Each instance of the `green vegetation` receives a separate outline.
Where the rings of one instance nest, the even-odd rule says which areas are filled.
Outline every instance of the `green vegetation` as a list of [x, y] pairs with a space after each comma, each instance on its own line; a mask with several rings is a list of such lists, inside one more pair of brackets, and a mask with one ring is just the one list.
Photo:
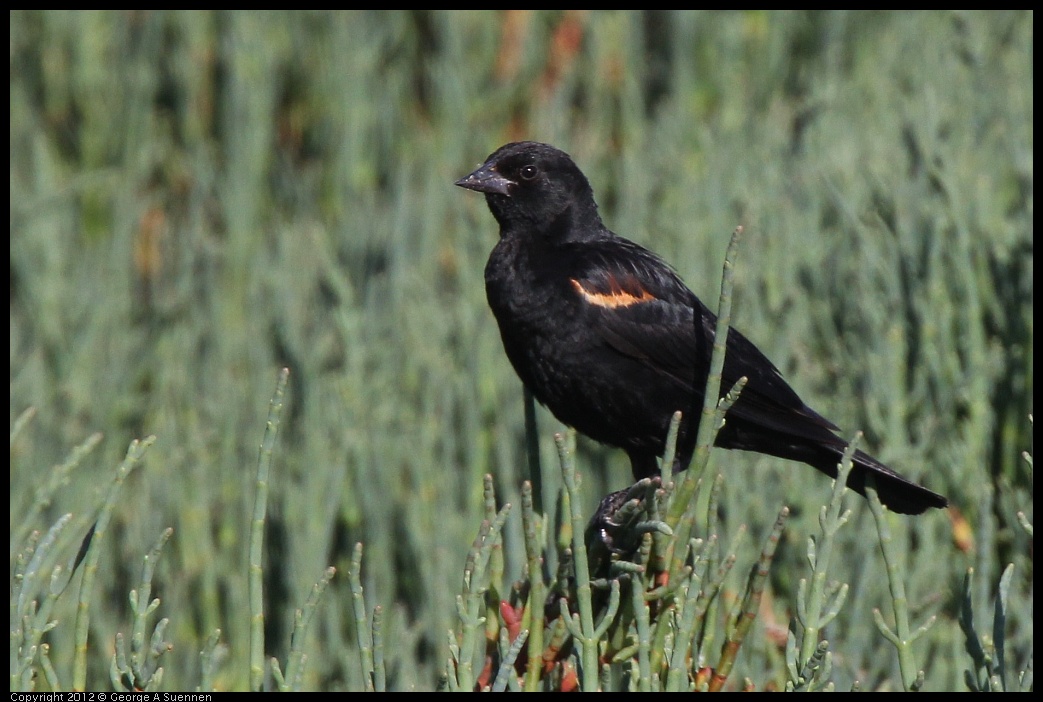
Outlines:
[[[336, 12], [12, 12], [10, 16], [11, 392], [11, 689], [428, 689], [485, 684], [497, 689], [590, 688], [1030, 689], [1032, 674], [1032, 449], [1033, 14], [1024, 12]], [[592, 558], [593, 578], [572, 578], [577, 532], [605, 494], [630, 484], [626, 456], [579, 438], [574, 452], [555, 419], [538, 408], [539, 495], [531, 494], [524, 399], [484, 300], [483, 267], [497, 231], [481, 199], [451, 185], [504, 141], [545, 140], [570, 152], [592, 181], [607, 225], [664, 255], [708, 305], [716, 304], [729, 233], [743, 225], [730, 321], [763, 349], [805, 399], [886, 463], [951, 499], [953, 508], [910, 519], [881, 513], [805, 466], [736, 452], [710, 451], [704, 488], [681, 506], [651, 485], [638, 488], [631, 565]], [[541, 651], [566, 659], [540, 672]], [[563, 598], [576, 620], [557, 617]], [[614, 602], [616, 622], [598, 618]]]

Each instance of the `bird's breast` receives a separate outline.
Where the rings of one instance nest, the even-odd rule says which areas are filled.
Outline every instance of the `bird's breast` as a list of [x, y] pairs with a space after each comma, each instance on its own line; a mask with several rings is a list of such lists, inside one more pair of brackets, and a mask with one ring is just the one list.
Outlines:
[[531, 243], [504, 236], [499, 242], [491, 254], [485, 270], [486, 291], [489, 304], [502, 329], [506, 324], [513, 325], [520, 335], [542, 335], [568, 325], [568, 320], [574, 313], [575, 294], [570, 290], [568, 278], [555, 270], [552, 259], [534, 248]]

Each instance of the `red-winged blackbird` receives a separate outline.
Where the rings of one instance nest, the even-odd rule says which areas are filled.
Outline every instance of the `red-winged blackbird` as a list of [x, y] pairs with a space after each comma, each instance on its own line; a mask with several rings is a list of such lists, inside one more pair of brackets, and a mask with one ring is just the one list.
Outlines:
[[[485, 268], [487, 299], [498, 323], [506, 353], [525, 386], [561, 421], [597, 441], [626, 450], [636, 479], [658, 475], [657, 457], [662, 455], [672, 413], [683, 411], [674, 470], [686, 469], [693, 455], [717, 319], [660, 257], [611, 231], [602, 223], [589, 181], [566, 153], [540, 142], [507, 143], [456, 185], [485, 194], [488, 206], [500, 227], [500, 237]], [[743, 376], [749, 378], [715, 442], [718, 447], [754, 451], [805, 463], [834, 478], [846, 442], [835, 434], [837, 427], [806, 405], [761, 351], [733, 328], [728, 333], [721, 394]], [[881, 501], [896, 513], [915, 514], [947, 505], [946, 498], [906, 479], [865, 453], [857, 450], [847, 486], [864, 495], [866, 474], [873, 474]]]

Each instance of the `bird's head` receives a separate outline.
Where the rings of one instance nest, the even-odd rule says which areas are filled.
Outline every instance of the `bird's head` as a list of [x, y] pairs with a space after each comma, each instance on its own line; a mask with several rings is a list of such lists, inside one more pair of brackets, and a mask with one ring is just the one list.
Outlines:
[[454, 184], [485, 194], [488, 206], [504, 232], [521, 230], [545, 233], [569, 231], [580, 225], [601, 227], [591, 186], [582, 172], [567, 153], [546, 144], [535, 142], [515, 142], [503, 146], [491, 154], [481, 166]]

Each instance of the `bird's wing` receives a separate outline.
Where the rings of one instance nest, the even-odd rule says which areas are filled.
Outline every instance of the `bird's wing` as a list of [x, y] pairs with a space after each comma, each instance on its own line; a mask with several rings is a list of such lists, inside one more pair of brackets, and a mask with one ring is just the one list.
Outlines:
[[[656, 255], [625, 239], [612, 238], [578, 250], [576, 255], [569, 257], [569, 286], [589, 309], [594, 326], [606, 344], [617, 352], [649, 365], [691, 393], [701, 394], [708, 374], [717, 318], [684, 284], [672, 269]], [[804, 433], [821, 438], [821, 429], [835, 430], [835, 425], [808, 408], [767, 357], [738, 331], [730, 329], [728, 337], [721, 392], [725, 393], [743, 376], [748, 382], [731, 414], [780, 431]], [[793, 425], [808, 425], [801, 431]]]

